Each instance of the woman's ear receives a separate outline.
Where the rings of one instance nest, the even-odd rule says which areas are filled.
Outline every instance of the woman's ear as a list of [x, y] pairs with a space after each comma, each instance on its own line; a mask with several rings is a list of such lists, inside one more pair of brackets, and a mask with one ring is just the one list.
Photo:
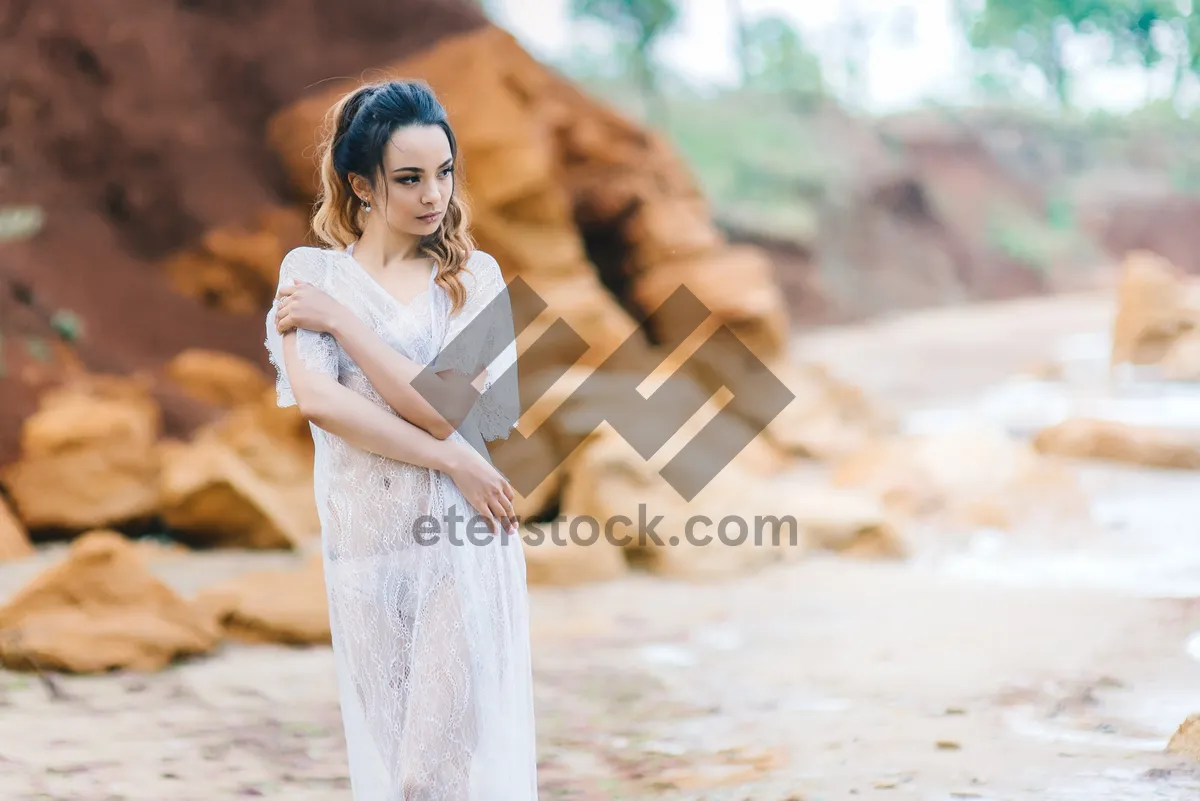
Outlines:
[[349, 181], [352, 189], [356, 196], [363, 202], [369, 202], [371, 197], [371, 185], [362, 176], [355, 174], [350, 174]]

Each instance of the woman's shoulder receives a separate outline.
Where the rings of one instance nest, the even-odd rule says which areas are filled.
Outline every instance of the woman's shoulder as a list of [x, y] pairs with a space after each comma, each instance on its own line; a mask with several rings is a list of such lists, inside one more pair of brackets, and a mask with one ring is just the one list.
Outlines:
[[489, 253], [481, 249], [476, 248], [471, 251], [466, 262], [466, 271], [470, 274], [475, 282], [493, 284], [497, 281], [503, 282], [503, 275], [497, 260]]
[[325, 274], [333, 259], [343, 252], [332, 248], [303, 245], [292, 248], [284, 256], [281, 263], [281, 275], [285, 273], [298, 277], [317, 278]]

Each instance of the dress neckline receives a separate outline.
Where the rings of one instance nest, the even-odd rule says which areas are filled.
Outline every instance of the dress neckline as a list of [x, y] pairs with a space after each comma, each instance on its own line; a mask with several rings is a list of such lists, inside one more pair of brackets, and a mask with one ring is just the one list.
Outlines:
[[429, 295], [434, 288], [437, 271], [436, 263], [430, 268], [430, 272], [425, 290], [418, 293], [406, 301], [402, 301], [379, 282], [352, 254], [357, 241], [349, 244], [343, 253], [358, 271], [381, 293], [397, 306], [406, 309], [410, 308], [420, 300]]

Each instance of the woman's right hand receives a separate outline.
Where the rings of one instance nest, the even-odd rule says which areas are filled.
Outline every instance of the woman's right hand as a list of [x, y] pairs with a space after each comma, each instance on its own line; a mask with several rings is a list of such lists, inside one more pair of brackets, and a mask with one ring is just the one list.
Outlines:
[[514, 491], [509, 482], [486, 460], [468, 444], [459, 442], [449, 442], [450, 446], [455, 449], [448, 463], [448, 472], [461, 493], [477, 512], [487, 520], [493, 534], [499, 534], [502, 526], [507, 532], [516, 528], [517, 518], [513, 505]]

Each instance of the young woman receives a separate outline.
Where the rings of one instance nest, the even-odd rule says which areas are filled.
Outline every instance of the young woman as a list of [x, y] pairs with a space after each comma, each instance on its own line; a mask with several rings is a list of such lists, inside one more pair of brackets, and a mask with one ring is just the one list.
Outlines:
[[322, 146], [322, 193], [312, 228], [328, 248], [300, 247], [287, 254], [281, 266], [278, 297], [267, 317], [267, 348], [276, 367], [279, 405], [296, 405], [310, 422], [316, 449], [315, 478], [335, 658], [354, 801], [529, 801], [537, 798], [525, 564], [512, 503], [513, 489], [491, 464], [484, 441], [506, 437], [519, 418], [513, 324], [504, 279], [494, 258], [472, 246], [462, 197], [455, 190], [457, 143], [438, 99], [422, 82], [393, 81], [367, 84], [342, 98], [330, 111], [331, 134]]

